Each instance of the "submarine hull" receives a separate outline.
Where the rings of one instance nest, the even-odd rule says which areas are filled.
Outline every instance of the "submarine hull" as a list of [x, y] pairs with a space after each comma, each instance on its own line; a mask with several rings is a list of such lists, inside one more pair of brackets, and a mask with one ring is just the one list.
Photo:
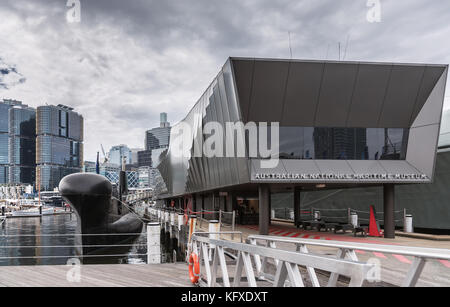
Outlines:
[[129, 252], [132, 244], [139, 236], [142, 231], [143, 224], [137, 215], [131, 212], [112, 197], [112, 184], [104, 177], [99, 175], [82, 173], [70, 175], [62, 179], [59, 187], [61, 195], [65, 201], [73, 208], [78, 218], [78, 227], [81, 239], [83, 258], [84, 263], [94, 263], [98, 262], [99, 255], [122, 255]]

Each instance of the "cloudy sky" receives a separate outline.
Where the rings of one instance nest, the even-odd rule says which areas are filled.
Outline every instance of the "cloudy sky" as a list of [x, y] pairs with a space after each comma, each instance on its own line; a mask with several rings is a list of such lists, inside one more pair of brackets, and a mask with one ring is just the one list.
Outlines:
[[[181, 120], [201, 95], [229, 56], [290, 58], [289, 31], [291, 35], [293, 57], [304, 59], [339, 59], [338, 43], [341, 42], [341, 59], [361, 61], [384, 61], [450, 64], [450, 1], [408, 0], [381, 0], [381, 23], [371, 23], [367, 21], [368, 0], [245, 0], [81, 0], [81, 23], [69, 23], [67, 19], [67, 0], [0, 0], [0, 97], [20, 100], [31, 106], [60, 103], [72, 106], [85, 117], [85, 160], [94, 160], [102, 142], [106, 149], [114, 145], [125, 143], [132, 147], [144, 147], [144, 131], [158, 125], [160, 112], [166, 111], [172, 124]], [[450, 90], [446, 98], [446, 108], [450, 108]]]

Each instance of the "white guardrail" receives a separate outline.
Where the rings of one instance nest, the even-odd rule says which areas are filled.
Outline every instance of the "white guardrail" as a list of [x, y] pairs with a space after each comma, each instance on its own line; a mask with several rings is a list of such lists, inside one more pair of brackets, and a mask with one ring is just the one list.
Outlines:
[[[419, 279], [427, 261], [432, 260], [450, 260], [450, 249], [438, 249], [389, 245], [370, 244], [346, 242], [313, 240], [293, 238], [285, 238], [254, 235], [247, 238], [253, 246], [259, 246], [257, 242], [262, 242], [266, 247], [280, 251], [277, 247], [276, 243], [285, 243], [294, 244], [297, 252], [307, 255], [312, 255], [306, 246], [317, 246], [337, 249], [336, 255], [336, 259], [343, 259], [347, 258], [356, 262], [358, 261], [355, 251], [361, 251], [374, 252], [407, 256], [413, 256], [414, 260], [402, 284], [402, 287], [414, 287]], [[257, 271], [261, 275], [271, 277], [266, 273], [267, 267], [267, 261], [265, 258], [262, 262], [256, 258]], [[308, 273], [314, 286], [319, 286], [318, 280], [313, 266], [308, 266]], [[340, 274], [339, 272], [332, 272], [327, 286], [336, 286], [337, 281]]]
[[[112, 254], [102, 254], [80, 255], [73, 253], [62, 255], [53, 255], [54, 250], [67, 249], [95, 248], [101, 250], [107, 248], [128, 248], [130, 249], [136, 246], [136, 244], [107, 244], [85, 245], [80, 245], [69, 243], [65, 245], [23, 245], [19, 246], [11, 245], [4, 245], [0, 246], [0, 261], [35, 259], [53, 259], [90, 258], [109, 258], [132, 257], [143, 257], [148, 255], [129, 252], [122, 254], [110, 253]], [[62, 238], [85, 237], [111, 237], [134, 236], [139, 236], [144, 233], [125, 233], [119, 234], [115, 234], [49, 234], [27, 235], [0, 235], [0, 241], [3, 240], [5, 244], [8, 239], [27, 238], [36, 238], [53, 238], [58, 237]], [[20, 250], [36, 250], [38, 249], [45, 249], [51, 251], [51, 255], [43, 255], [23, 256]], [[2, 250], [6, 250], [8, 255], [18, 255], [16, 256], [2, 256]]]
[[[297, 287], [304, 287], [305, 285], [299, 266], [307, 267], [312, 281], [312, 272], [316, 269], [338, 275], [348, 276], [350, 280], [349, 287], [361, 287], [371, 271], [375, 268], [375, 264], [363, 263], [353, 260], [348, 260], [297, 252], [282, 250], [269, 247], [259, 246], [255, 244], [246, 244], [203, 237], [198, 234], [193, 234], [190, 249], [198, 255], [201, 271], [200, 286], [215, 287], [219, 285], [226, 287], [241, 287], [245, 281], [249, 287], [265, 286], [269, 283], [276, 287], [288, 286]], [[276, 272], [274, 276], [267, 274], [263, 271], [267, 264], [267, 259], [274, 259], [276, 267]], [[234, 266], [234, 277], [230, 280], [229, 266]], [[237, 255], [227, 261], [225, 257], [229, 253]], [[318, 282], [313, 282], [313, 286], [321, 286]], [[252, 261], [253, 257], [255, 265], [256, 273]], [[241, 277], [245, 272], [245, 279]], [[219, 266], [221, 275], [219, 279]]]

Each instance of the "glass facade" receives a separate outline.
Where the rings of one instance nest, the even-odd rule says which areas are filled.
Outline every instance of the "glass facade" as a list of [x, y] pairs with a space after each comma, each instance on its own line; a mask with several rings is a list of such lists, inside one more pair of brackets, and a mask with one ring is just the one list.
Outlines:
[[131, 164], [132, 158], [132, 151], [125, 145], [119, 145], [111, 148], [109, 152], [109, 162], [114, 164], [118, 166], [122, 166], [122, 161], [125, 157], [125, 163], [127, 164]]
[[9, 115], [9, 160], [10, 164], [9, 173], [9, 182], [12, 183], [34, 184], [36, 178], [35, 174], [36, 166], [36, 113], [35, 109], [24, 107], [19, 108], [15, 107], [10, 110]]
[[409, 129], [360, 128], [338, 128], [306, 127], [280, 127], [280, 159], [302, 159], [325, 160], [405, 160], [409, 135]]
[[155, 128], [149, 131], [147, 131], [146, 136], [146, 150], [150, 150], [162, 148], [167, 148], [169, 145], [171, 128], [169, 127], [166, 127], [162, 128]]
[[2, 101], [0, 101], [0, 184], [4, 184], [8, 183], [9, 165], [8, 167], [9, 162], [9, 158], [8, 156], [9, 152], [8, 147], [9, 149], [9, 138], [8, 134], [9, 128], [9, 109], [12, 107], [11, 104], [5, 103]]
[[148, 167], [152, 167], [152, 151], [150, 150], [144, 150], [146, 151], [142, 151], [138, 152], [138, 165], [139, 167], [143, 167], [147, 166]]
[[58, 186], [61, 179], [68, 175], [82, 171], [83, 151], [83, 117], [75, 112], [69, 107], [61, 106], [44, 106], [37, 109], [37, 126], [36, 152], [37, 174], [41, 189], [48, 190], [52, 190]]

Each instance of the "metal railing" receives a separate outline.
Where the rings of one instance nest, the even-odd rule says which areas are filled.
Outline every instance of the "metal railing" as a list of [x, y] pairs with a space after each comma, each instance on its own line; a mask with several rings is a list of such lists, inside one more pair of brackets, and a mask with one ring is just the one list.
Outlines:
[[[250, 244], [246, 244], [203, 237], [197, 234], [192, 237], [191, 250], [198, 255], [201, 268], [201, 278], [199, 282], [201, 286], [214, 287], [220, 284], [225, 287], [240, 287], [243, 282], [242, 276], [245, 272], [245, 281], [249, 287], [265, 286], [269, 283], [277, 287], [287, 286], [298, 287], [306, 286], [298, 266], [303, 266], [312, 269], [317, 269], [335, 274], [348, 276], [350, 280], [349, 287], [361, 287], [366, 279], [370, 271], [374, 268], [373, 264], [362, 263], [352, 260], [337, 259], [324, 256], [282, 250]], [[267, 263], [267, 259], [274, 259], [276, 267], [276, 274], [272, 276], [262, 273], [262, 263]], [[235, 260], [226, 261], [226, 252], [236, 254]], [[229, 266], [235, 266], [234, 276], [230, 281]], [[219, 266], [222, 274], [218, 278]], [[312, 286], [321, 286], [318, 282]]]
[[[346, 242], [313, 240], [293, 238], [285, 238], [266, 236], [252, 235], [247, 238], [252, 245], [257, 246], [257, 243], [263, 241], [265, 246], [273, 249], [277, 248], [276, 243], [286, 243], [293, 244], [298, 252], [306, 254], [311, 254], [306, 246], [317, 246], [337, 249], [336, 255], [336, 259], [343, 259], [347, 257], [354, 261], [359, 261], [355, 251], [363, 251], [390, 254], [408, 256], [414, 257], [414, 260], [405, 278], [402, 283], [402, 287], [415, 287], [422, 273], [426, 263], [430, 260], [450, 260], [450, 249], [436, 249], [416, 247], [370, 244]], [[328, 284], [330, 286], [335, 286], [340, 274], [335, 271], [330, 277]], [[308, 271], [314, 284], [318, 285], [318, 281], [314, 269], [310, 267]], [[266, 275], [266, 263], [263, 262], [257, 266], [262, 275]]]
[[[65, 245], [9, 245], [0, 246], [0, 251], [7, 250], [9, 254], [13, 250], [42, 249], [51, 250], [66, 249], [71, 248], [76, 250], [84, 248], [93, 249], [122, 248], [130, 248], [138, 246], [135, 244], [104, 244], [82, 245], [77, 245], [72, 243]], [[131, 257], [143, 257], [148, 255], [146, 254], [129, 253], [123, 254], [95, 254], [81, 255], [74, 253], [76, 254], [64, 255], [45, 255], [23, 256], [0, 256], [0, 261], [11, 260], [42, 259], [59, 259], [82, 258], [108, 258]], [[66, 238], [99, 237], [112, 237], [135, 236], [139, 236], [146, 233], [129, 233], [113, 234], [52, 234], [18, 235], [0, 235], [0, 240], [4, 238], [6, 242], [8, 239], [27, 238], [48, 238], [55, 237]]]
[[[201, 209], [201, 210], [197, 212], [193, 212], [189, 210], [177, 209], [178, 208], [172, 209], [150, 208], [148, 213], [153, 217], [160, 218], [160, 215], [166, 212], [174, 212], [178, 214], [189, 215], [195, 214], [200, 228], [202, 227], [204, 222], [208, 222], [211, 220], [218, 220], [221, 227], [225, 228], [226, 227], [230, 229], [233, 233], [236, 229], [236, 211], [227, 212], [222, 210], [217, 211], [209, 210], [205, 210]], [[209, 219], [204, 219], [205, 215], [214, 216], [213, 218]]]
[[[309, 208], [302, 208], [300, 215], [301, 220], [315, 220], [317, 217], [328, 222], [345, 223], [350, 223], [352, 214], [358, 214], [358, 221], [362, 221], [366, 223], [370, 222], [370, 211], [364, 211], [351, 208], [339, 209], [315, 208], [311, 207]], [[277, 219], [289, 221], [294, 221], [294, 208], [276, 208], [272, 209], [272, 219]], [[407, 215], [407, 209], [394, 211], [395, 217], [395, 222], [398, 227], [404, 222]], [[384, 212], [376, 212], [376, 218], [377, 222], [384, 222], [383, 215], [384, 217]]]
[[218, 237], [218, 239], [222, 239], [221, 236], [224, 235], [239, 235], [240, 237], [240, 242], [243, 243], [244, 243], [243, 233], [239, 231], [221, 231], [219, 232], [195, 232], [191, 235], [204, 236], [217, 235]]

